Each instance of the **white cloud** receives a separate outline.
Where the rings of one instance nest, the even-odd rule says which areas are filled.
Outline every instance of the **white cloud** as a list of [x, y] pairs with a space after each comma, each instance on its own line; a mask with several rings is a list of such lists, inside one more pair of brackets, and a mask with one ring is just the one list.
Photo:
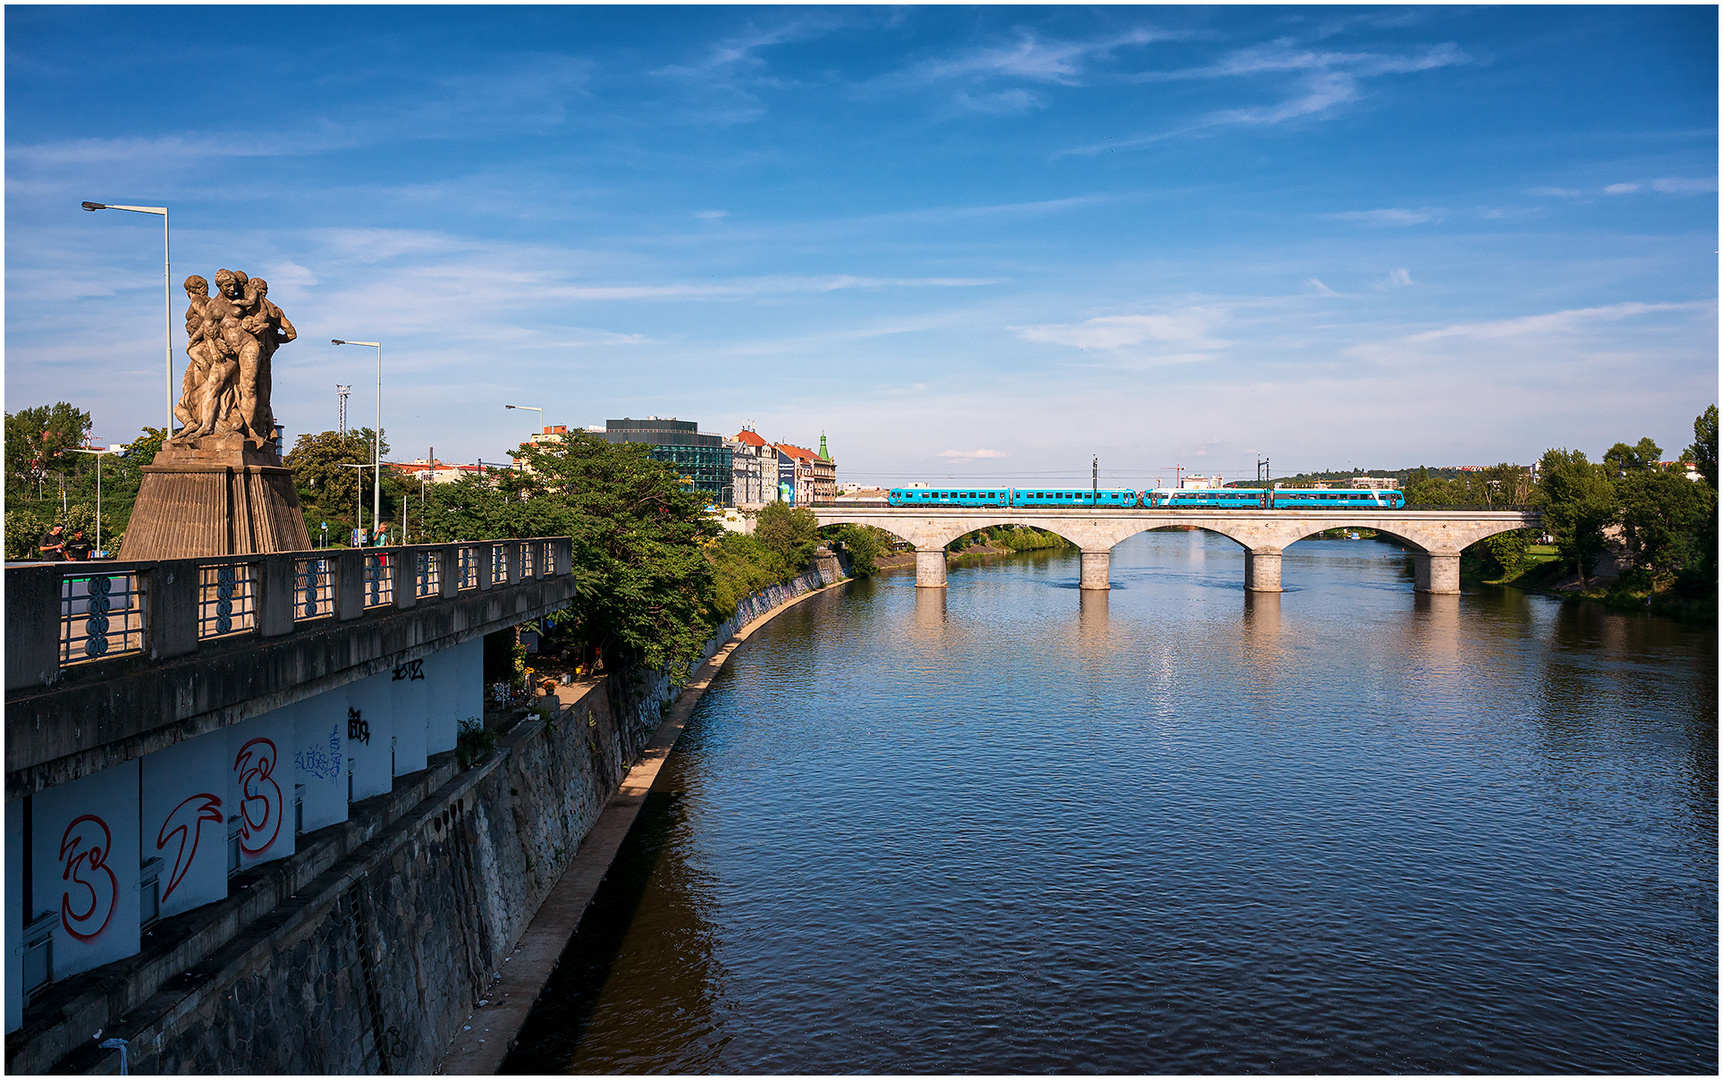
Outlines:
[[1025, 32], [1015, 44], [977, 48], [949, 58], [926, 61], [887, 78], [892, 82], [924, 83], [937, 81], [1006, 78], [1069, 86], [1080, 83], [1089, 61], [1105, 57], [1122, 48], [1147, 44], [1173, 36], [1146, 28], [1137, 28], [1122, 34], [1085, 41], [1047, 41]]
[[1184, 125], [1153, 134], [1070, 149], [1063, 154], [1089, 154], [1145, 146], [1174, 137], [1198, 134], [1222, 127], [1273, 125], [1334, 112], [1341, 106], [1362, 99], [1364, 81], [1390, 74], [1405, 74], [1471, 62], [1469, 57], [1451, 43], [1436, 45], [1418, 53], [1400, 55], [1314, 51], [1295, 47], [1290, 41], [1285, 40], [1241, 50], [1212, 65], [1169, 72], [1145, 72], [1133, 77], [1134, 81], [1162, 81], [1200, 79], [1254, 79], [1277, 75], [1291, 77], [1281, 88], [1279, 100], [1266, 104], [1217, 110]]
[[1389, 285], [1394, 286], [1410, 286], [1413, 282], [1408, 270], [1405, 268], [1397, 268], [1389, 273], [1387, 280]]
[[1641, 190], [1641, 184], [1629, 182], [1609, 185], [1604, 188], [1605, 193], [1612, 195], [1616, 195], [1634, 193]]
[[1352, 211], [1336, 213], [1330, 216], [1340, 220], [1354, 221], [1366, 224], [1395, 226], [1420, 224], [1440, 221], [1446, 212], [1439, 208], [1385, 208], [1365, 211]]
[[1210, 329], [1218, 319], [1218, 313], [1208, 309], [1194, 309], [1177, 315], [1137, 315], [1103, 316], [1072, 324], [1050, 324], [1007, 327], [1025, 340], [1042, 343], [1063, 345], [1083, 350], [1121, 351], [1152, 344], [1166, 344], [1203, 351], [1221, 348], [1226, 344], [1210, 337]]
[[722, 210], [701, 210], [694, 213], [695, 218], [705, 221], [719, 221], [729, 216], [729, 212]]
[[1000, 459], [1009, 456], [1003, 452], [991, 449], [980, 449], [965, 451], [949, 449], [940, 452], [937, 456], [941, 458], [970, 460], [987, 459]]
[[1651, 181], [1650, 185], [1654, 190], [1664, 193], [1706, 193], [1718, 191], [1717, 179], [1670, 177]]
[[1318, 278], [1312, 277], [1307, 279], [1305, 283], [1316, 289], [1321, 295], [1328, 296], [1337, 296], [1341, 295], [1328, 286]]
[[1535, 196], [1566, 198], [1570, 199], [1582, 197], [1582, 191], [1557, 187], [1539, 187], [1526, 190], [1528, 194]]

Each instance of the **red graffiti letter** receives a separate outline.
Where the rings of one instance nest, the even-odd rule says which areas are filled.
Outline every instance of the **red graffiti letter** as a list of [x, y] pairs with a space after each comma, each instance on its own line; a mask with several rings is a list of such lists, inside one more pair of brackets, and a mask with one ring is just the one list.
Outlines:
[[113, 872], [105, 863], [111, 849], [111, 833], [105, 822], [95, 815], [83, 815], [70, 822], [63, 836], [58, 859], [64, 864], [63, 880], [81, 887], [88, 895], [80, 910], [74, 907], [73, 886], [69, 883], [61, 899], [62, 925], [70, 935], [82, 941], [91, 941], [101, 934], [111, 917], [118, 895], [118, 882]]
[[255, 856], [267, 850], [275, 840], [280, 829], [283, 801], [281, 789], [271, 777], [277, 758], [277, 751], [271, 740], [259, 736], [247, 742], [236, 757], [234, 768], [242, 773], [240, 784], [242, 818], [239, 845], [244, 855]]
[[224, 820], [221, 810], [221, 799], [213, 794], [201, 793], [186, 798], [168, 815], [161, 828], [156, 843], [157, 851], [164, 850], [177, 835], [178, 843], [169, 880], [160, 895], [164, 901], [174, 890], [183, 878], [195, 857], [201, 835], [202, 822], [220, 823]]

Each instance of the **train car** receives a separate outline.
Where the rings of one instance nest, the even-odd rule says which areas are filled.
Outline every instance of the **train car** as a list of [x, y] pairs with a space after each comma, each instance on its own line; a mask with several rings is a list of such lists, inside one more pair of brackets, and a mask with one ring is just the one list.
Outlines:
[[1350, 489], [1309, 488], [1305, 489], [1277, 489], [1271, 492], [1273, 509], [1324, 508], [1353, 509], [1402, 509], [1405, 503], [1403, 492], [1389, 489]]
[[1011, 505], [1017, 507], [1049, 507], [1094, 506], [1107, 508], [1133, 507], [1137, 505], [1138, 493], [1129, 489], [1101, 489], [1098, 493], [1091, 489], [1034, 487], [1011, 489]]
[[1150, 489], [1142, 492], [1142, 506], [1150, 508], [1175, 509], [1266, 509], [1269, 492], [1265, 489], [1229, 488], [1190, 488], [1186, 489]]
[[894, 507], [938, 507], [957, 506], [980, 507], [1072, 507], [1076, 506], [1131, 507], [1138, 505], [1138, 492], [1127, 489], [1105, 489], [1098, 491], [1074, 487], [1052, 488], [940, 488], [893, 488], [888, 491], [887, 504]]
[[1218, 510], [1239, 509], [1399, 509], [1404, 507], [1404, 495], [1399, 491], [1384, 489], [1342, 489], [1320, 488], [1283, 489], [1219, 488], [1215, 489], [1151, 489], [1143, 492], [1142, 505], [1149, 508]]
[[890, 507], [939, 507], [958, 506], [981, 507], [1002, 507], [1010, 505], [1011, 490], [1007, 488], [942, 487], [938, 488], [893, 488], [889, 490], [887, 501]]

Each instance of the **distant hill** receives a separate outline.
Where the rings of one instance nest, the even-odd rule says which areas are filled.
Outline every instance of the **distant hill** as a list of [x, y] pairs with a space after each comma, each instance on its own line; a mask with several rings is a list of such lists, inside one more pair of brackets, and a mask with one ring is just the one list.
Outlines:
[[[1418, 466], [1398, 469], [1338, 470], [1301, 473], [1287, 476], [1274, 476], [1270, 482], [1284, 486], [1309, 485], [1343, 486], [1355, 476], [1366, 476], [1399, 479], [1403, 488], [1413, 475], [1423, 469], [1429, 479], [1456, 479], [1469, 472], [1477, 471], [1482, 467], [1474, 466], [1454, 466], [1444, 467]], [[1225, 486], [1247, 488], [1260, 486], [1259, 482], [1253, 479], [1230, 481]]]

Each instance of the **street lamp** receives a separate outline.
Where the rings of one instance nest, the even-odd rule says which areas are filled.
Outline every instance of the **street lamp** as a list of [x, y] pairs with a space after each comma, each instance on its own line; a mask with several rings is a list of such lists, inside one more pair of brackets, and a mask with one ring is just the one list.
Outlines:
[[81, 203], [84, 211], [116, 210], [159, 215], [163, 217], [164, 231], [164, 324], [166, 351], [167, 432], [173, 434], [175, 417], [173, 411], [175, 400], [172, 375], [173, 367], [171, 277], [171, 266], [169, 255], [168, 208], [103, 204], [87, 201]]
[[75, 452], [90, 454], [96, 457], [97, 501], [95, 546], [99, 553], [101, 549], [101, 519], [102, 497], [101, 470], [101, 458], [106, 455], [124, 452], [125, 448], [122, 444], [111, 444], [105, 449], [83, 448], [67, 448]]
[[505, 404], [503, 408], [513, 410], [515, 409], [536, 411], [539, 415], [539, 427], [543, 429], [543, 409], [538, 407], [528, 406], [521, 406], [510, 404]]
[[332, 345], [350, 345], [372, 347], [377, 350], [378, 373], [377, 378], [377, 403], [376, 426], [374, 433], [374, 464], [378, 466], [374, 484], [373, 526], [380, 522], [380, 449], [381, 415], [382, 347], [380, 342], [350, 341], [339, 339], [332, 339]]

